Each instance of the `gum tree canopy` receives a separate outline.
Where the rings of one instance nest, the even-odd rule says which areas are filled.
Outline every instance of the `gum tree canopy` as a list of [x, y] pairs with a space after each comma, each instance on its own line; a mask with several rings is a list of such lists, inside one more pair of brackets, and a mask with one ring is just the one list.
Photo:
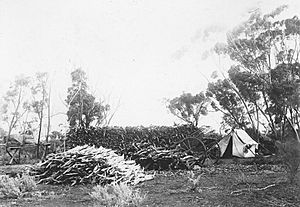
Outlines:
[[1, 110], [2, 120], [7, 123], [8, 129], [8, 138], [9, 138], [13, 130], [17, 128], [18, 125], [21, 125], [21, 121], [25, 114], [29, 112], [30, 110], [30, 105], [26, 98], [27, 97], [29, 93], [28, 93], [30, 82], [30, 78], [22, 75], [23, 76], [17, 76], [15, 80], [11, 85], [5, 95], [1, 101]]
[[203, 92], [200, 92], [200, 93], [193, 96], [192, 94], [188, 93], [184, 93], [180, 96], [172, 99], [168, 101], [167, 107], [171, 113], [180, 119], [189, 124], [191, 124], [195, 126], [198, 126], [200, 116], [203, 115], [207, 115], [207, 106], [209, 102], [208, 98], [207, 98]]
[[234, 63], [228, 71], [228, 77], [209, 84], [207, 92], [207, 95], [214, 99], [213, 106], [215, 109], [223, 112], [225, 122], [242, 127], [249, 127], [258, 130], [262, 127], [267, 130], [271, 130], [277, 137], [284, 137], [285, 129], [289, 126], [295, 133], [300, 127], [299, 118], [299, 93], [300, 71], [299, 55], [300, 53], [300, 19], [296, 16], [286, 19], [278, 20], [281, 12], [287, 7], [283, 6], [268, 14], [263, 15], [259, 10], [252, 13], [248, 20], [235, 28], [228, 34], [226, 44], [216, 44], [215, 51], [218, 55], [224, 55], [229, 57]]
[[101, 102], [97, 102], [95, 97], [90, 93], [88, 91], [87, 79], [86, 74], [82, 69], [77, 69], [71, 73], [72, 81], [72, 86], [68, 88], [68, 93], [66, 101], [68, 105], [68, 112], [67, 110], [68, 121], [71, 128], [76, 127], [80, 127], [87, 128], [93, 123], [96, 125], [100, 125], [104, 121], [106, 117], [106, 112], [109, 111], [110, 107], [108, 104], [104, 104]]

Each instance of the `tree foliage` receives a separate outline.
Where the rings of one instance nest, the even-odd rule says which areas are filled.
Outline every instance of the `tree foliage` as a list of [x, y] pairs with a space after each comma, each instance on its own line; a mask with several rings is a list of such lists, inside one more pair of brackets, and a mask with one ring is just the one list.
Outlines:
[[216, 100], [214, 103], [217, 110], [223, 111], [225, 118], [239, 126], [256, 128], [258, 130], [262, 125], [266, 130], [270, 130], [278, 137], [283, 137], [288, 124], [294, 130], [299, 127], [299, 59], [300, 49], [299, 45], [300, 39], [300, 20], [296, 17], [280, 20], [278, 20], [279, 15], [287, 6], [283, 6], [268, 14], [263, 15], [260, 11], [253, 12], [247, 21], [241, 24], [228, 33], [226, 44], [217, 44], [215, 47], [215, 52], [220, 55], [227, 55], [235, 62], [228, 72], [228, 77], [209, 84], [208, 89], [208, 95]]
[[223, 117], [224, 121], [231, 126], [244, 127], [248, 124], [247, 119], [244, 112], [245, 111], [243, 106], [236, 93], [232, 88], [230, 81], [226, 80], [218, 80], [217, 82], [208, 84], [207, 96], [215, 99], [216, 101], [213, 100], [211, 103], [212, 107], [217, 111], [222, 111], [224, 116]]
[[30, 82], [30, 78], [28, 77], [22, 76], [18, 76], [15, 80], [11, 85], [3, 98], [3, 102], [1, 108], [2, 120], [7, 123], [8, 129], [8, 136], [9, 138], [11, 134], [14, 129], [16, 129], [22, 118], [30, 109], [30, 105], [26, 97], [28, 95], [28, 91]]
[[199, 119], [201, 115], [207, 115], [207, 105], [208, 107], [209, 100], [202, 91], [199, 94], [193, 95], [190, 93], [184, 93], [180, 96], [172, 99], [168, 101], [167, 107], [171, 113], [180, 119], [189, 124], [191, 124], [197, 127], [199, 123]]
[[72, 86], [68, 88], [68, 93], [66, 101], [68, 108], [67, 114], [68, 118], [69, 125], [72, 129], [72, 127], [79, 127], [88, 128], [91, 124], [100, 125], [105, 121], [106, 115], [110, 108], [110, 106], [101, 102], [97, 102], [95, 97], [90, 93], [88, 91], [87, 79], [86, 74], [82, 69], [77, 69], [71, 73], [72, 82]]
[[38, 119], [38, 130], [37, 149], [37, 157], [39, 157], [39, 151], [41, 138], [42, 132], [42, 128], [44, 116], [44, 110], [46, 109], [48, 101], [48, 90], [47, 86], [48, 78], [48, 73], [42, 72], [44, 73], [36, 73], [35, 76], [34, 82], [32, 85], [31, 89], [32, 97], [32, 101], [31, 105], [34, 113], [37, 115]]

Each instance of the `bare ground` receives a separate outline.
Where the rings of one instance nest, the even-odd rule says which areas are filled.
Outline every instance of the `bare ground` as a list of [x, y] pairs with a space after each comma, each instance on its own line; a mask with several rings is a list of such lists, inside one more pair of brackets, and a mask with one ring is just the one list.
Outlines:
[[[211, 206], [249, 206], [253, 207], [260, 206], [300, 206], [300, 193], [299, 174], [296, 182], [291, 184], [286, 181], [286, 171], [279, 165], [245, 165], [229, 163], [224, 163], [220, 165], [197, 169], [193, 171], [196, 176], [202, 175], [195, 187], [188, 178], [189, 172], [183, 171], [149, 172], [150, 173], [157, 173], [154, 179], [135, 186], [148, 195], [141, 207], [157, 207], [172, 206], [176, 207]], [[73, 206], [77, 207], [84, 206], [95, 206], [89, 195], [93, 186], [74, 186], [76, 187], [64, 186], [38, 185], [37, 191], [31, 194], [26, 195], [22, 198], [18, 199], [4, 199], [0, 200], [0, 206], [18, 206], [22, 207], [29, 206], [39, 206], [52, 207]], [[9, 171], [19, 170], [25, 166], [9, 166], [0, 168], [0, 173], [3, 174]]]

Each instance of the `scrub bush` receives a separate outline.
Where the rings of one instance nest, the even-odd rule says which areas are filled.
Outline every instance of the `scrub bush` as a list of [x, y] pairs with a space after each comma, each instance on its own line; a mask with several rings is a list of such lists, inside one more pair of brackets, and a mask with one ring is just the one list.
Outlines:
[[34, 191], [36, 188], [36, 183], [33, 177], [26, 175], [14, 177], [10, 177], [7, 175], [3, 175], [1, 176], [0, 177], [0, 197], [5, 198], [17, 198], [22, 197], [25, 193]]
[[280, 157], [284, 166], [286, 167], [287, 171], [287, 177], [290, 183], [293, 183], [295, 179], [299, 168], [300, 162], [300, 143], [296, 140], [290, 140], [283, 143], [282, 143], [278, 141], [277, 140], [276, 145], [278, 149]]
[[146, 196], [146, 195], [137, 190], [135, 190], [130, 186], [125, 183], [122, 183], [118, 184], [113, 184], [104, 186], [98, 185], [94, 187], [92, 192], [90, 194], [92, 198], [96, 201], [94, 206], [105, 206], [112, 207], [110, 206], [121, 207], [129, 206], [132, 207], [138, 207], [145, 200]]

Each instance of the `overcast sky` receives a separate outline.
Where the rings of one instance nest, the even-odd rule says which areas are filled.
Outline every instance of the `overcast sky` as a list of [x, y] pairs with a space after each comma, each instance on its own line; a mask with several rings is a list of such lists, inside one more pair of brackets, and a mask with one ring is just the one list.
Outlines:
[[[70, 85], [70, 72], [79, 67], [86, 71], [90, 88], [97, 98], [106, 99], [116, 113], [111, 125], [129, 126], [168, 125], [180, 122], [167, 111], [163, 100], [179, 96], [183, 91], [195, 94], [206, 89], [207, 81], [204, 77], [209, 77], [214, 70], [220, 69], [219, 63], [213, 56], [203, 60], [203, 53], [217, 41], [221, 41], [227, 31], [248, 17], [250, 11], [260, 7], [265, 11], [269, 11], [283, 4], [290, 4], [289, 14], [294, 17], [296, 10], [300, 11], [298, 0], [290, 1], [271, 0], [267, 1], [233, 0], [122, 0], [91, 0], [87, 1], [71, 0], [0, 0], [0, 91], [2, 95], [16, 75], [23, 74], [31, 75], [38, 71], [46, 71], [50, 73], [52, 86], [52, 113], [67, 112], [62, 102], [66, 96], [67, 89]], [[216, 115], [208, 115], [200, 124], [212, 125], [216, 126], [219, 121]], [[65, 116], [57, 116], [55, 123], [65, 122]], [[218, 32], [218, 36], [209, 35], [211, 31]], [[226, 69], [224, 63], [221, 67]]]

